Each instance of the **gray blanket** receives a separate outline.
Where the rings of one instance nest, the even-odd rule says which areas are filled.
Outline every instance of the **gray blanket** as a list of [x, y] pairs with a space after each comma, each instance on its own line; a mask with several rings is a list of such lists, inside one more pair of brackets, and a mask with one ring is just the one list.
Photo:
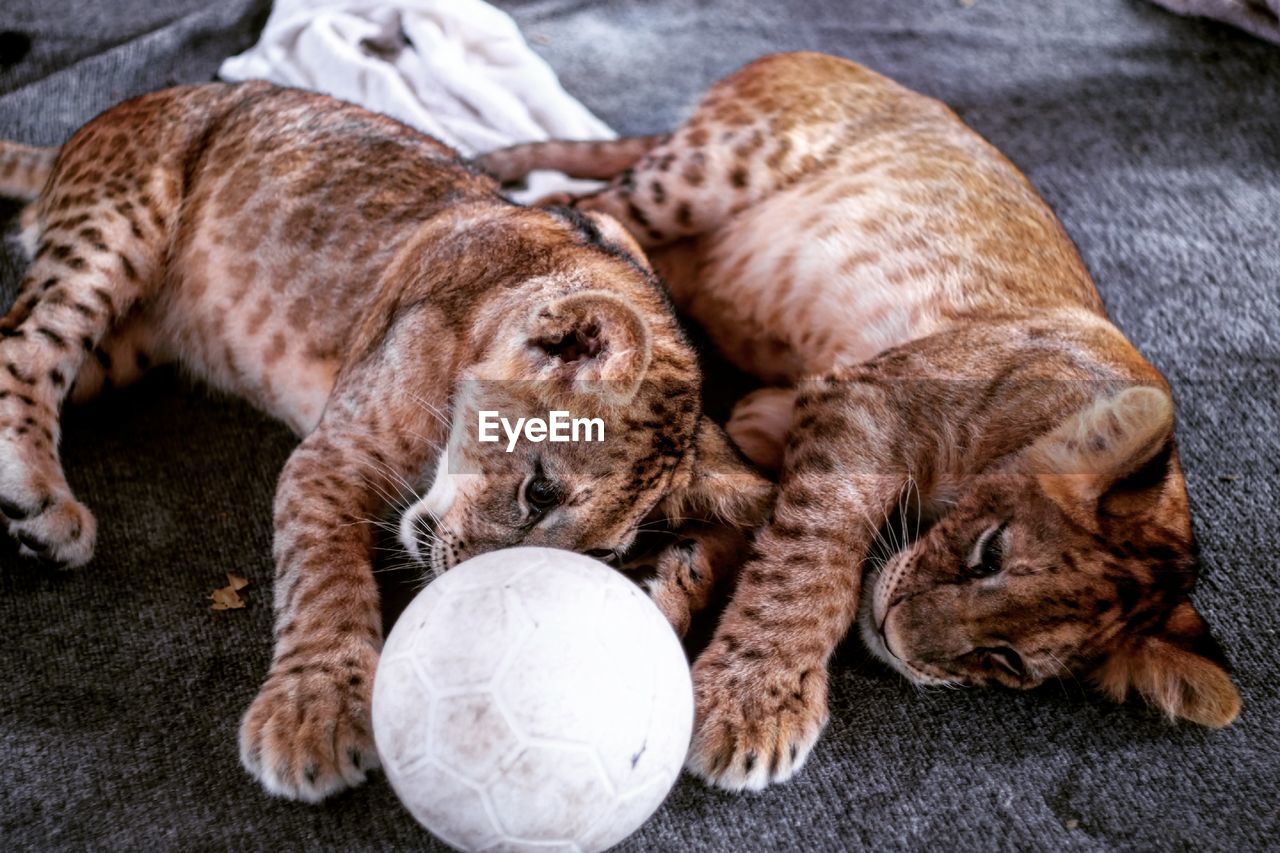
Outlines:
[[[1239, 722], [1221, 733], [1168, 724], [1140, 706], [1112, 707], [1069, 678], [1033, 694], [917, 691], [846, 643], [833, 673], [833, 721], [805, 771], [791, 783], [754, 795], [732, 797], [687, 778], [625, 849], [1041, 848], [1250, 850], [1275, 845], [1280, 819], [1280, 637], [1277, 404], [1280, 393], [1280, 49], [1221, 25], [1175, 16], [1139, 0], [914, 0], [806, 0], [797, 3], [529, 0], [506, 4], [570, 89], [622, 131], [668, 130], [707, 84], [760, 53], [797, 47], [841, 53], [947, 102], [1026, 171], [1075, 238], [1117, 323], [1171, 379], [1205, 571], [1196, 599], [1233, 659], [1245, 706]], [[268, 799], [236, 763], [236, 726], [267, 668], [270, 650], [270, 503], [275, 477], [295, 439], [243, 405], [161, 375], [68, 414], [64, 454], [73, 486], [97, 514], [102, 534], [96, 561], [76, 573], [55, 573], [20, 561], [7, 541], [0, 549], [0, 849], [428, 849], [433, 843], [400, 808], [382, 777], [319, 808]], [[221, 58], [253, 43], [265, 0], [4, 1], [0, 40], [0, 137], [57, 144], [82, 122], [121, 98], [174, 83], [209, 79]], [[247, 610], [212, 614], [206, 597], [229, 570], [250, 578]], [[0, 252], [0, 283], [10, 295], [19, 274], [12, 252]]]
[[1180, 14], [1204, 16], [1230, 23], [1256, 35], [1280, 43], [1280, 0], [1154, 0], [1163, 6]]

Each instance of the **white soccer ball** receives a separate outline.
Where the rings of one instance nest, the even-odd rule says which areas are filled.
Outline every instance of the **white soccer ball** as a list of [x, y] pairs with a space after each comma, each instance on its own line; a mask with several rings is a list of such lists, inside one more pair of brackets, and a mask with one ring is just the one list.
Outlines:
[[463, 850], [602, 850], [625, 839], [659, 807], [678, 777], [690, 742], [693, 713], [691, 676], [681, 645], [664, 617], [637, 586], [603, 563], [571, 552], [544, 548], [516, 548], [488, 553], [464, 562], [437, 579], [410, 603], [388, 637], [376, 675], [372, 711], [375, 742], [390, 785], [417, 820], [445, 842]]

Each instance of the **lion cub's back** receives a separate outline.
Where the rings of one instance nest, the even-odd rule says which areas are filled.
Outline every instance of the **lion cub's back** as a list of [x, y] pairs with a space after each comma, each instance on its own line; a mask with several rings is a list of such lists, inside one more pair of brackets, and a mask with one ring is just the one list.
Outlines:
[[673, 273], [675, 296], [696, 317], [707, 318], [717, 344], [744, 368], [774, 382], [855, 362], [971, 317], [1081, 307], [1102, 311], [1093, 284], [1056, 218], [1018, 170], [941, 103], [911, 91], [847, 60], [818, 54], [780, 54], [755, 62], [713, 88], [687, 127], [738, 139], [752, 123], [770, 140], [756, 150], [709, 145], [709, 172], [747, 181], [753, 198], [738, 197], [737, 209], [697, 244], [697, 280]]
[[305, 433], [323, 408], [354, 329], [380, 295], [380, 281], [394, 256], [433, 216], [464, 204], [498, 204], [493, 181], [466, 167], [447, 146], [389, 118], [320, 94], [254, 82], [177, 87], [141, 96], [111, 108], [80, 129], [61, 150], [50, 184], [39, 203], [46, 228], [87, 222], [128, 224], [130, 269], [142, 284], [137, 309], [150, 361], [180, 360], [212, 385], [246, 397]]

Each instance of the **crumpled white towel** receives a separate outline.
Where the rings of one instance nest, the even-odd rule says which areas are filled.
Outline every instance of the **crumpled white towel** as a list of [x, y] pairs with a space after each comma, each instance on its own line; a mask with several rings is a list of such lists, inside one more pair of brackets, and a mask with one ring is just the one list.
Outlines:
[[[218, 75], [229, 82], [257, 79], [323, 92], [388, 115], [441, 139], [468, 156], [511, 144], [550, 138], [587, 139], [614, 138], [614, 132], [562, 88], [552, 68], [528, 47], [512, 17], [481, 0], [277, 0], [256, 46], [223, 62]], [[517, 199], [534, 199], [544, 194], [599, 186], [595, 183], [572, 181], [553, 172], [533, 175]]]

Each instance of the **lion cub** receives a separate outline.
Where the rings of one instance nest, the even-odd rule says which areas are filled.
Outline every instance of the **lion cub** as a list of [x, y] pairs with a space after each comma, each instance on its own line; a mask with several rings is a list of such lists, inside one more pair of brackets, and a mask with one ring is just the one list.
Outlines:
[[[484, 551], [523, 543], [613, 555], [629, 547], [642, 518], [665, 507], [759, 519], [772, 487], [737, 460], [720, 432], [701, 417], [699, 367], [659, 285], [626, 232], [607, 216], [520, 208], [501, 199], [494, 181], [464, 166], [448, 147], [386, 118], [322, 96], [259, 84], [178, 87], [125, 102], [91, 121], [56, 152], [0, 143], [0, 192], [34, 198], [22, 218], [34, 258], [16, 303], [0, 324], [0, 507], [24, 554], [72, 566], [91, 559], [95, 519], [69, 490], [57, 453], [60, 404], [133, 379], [150, 364], [171, 361], [283, 420], [303, 438], [282, 472], [275, 502], [275, 654], [265, 685], [242, 721], [242, 762], [272, 793], [312, 801], [361, 781], [377, 760], [370, 735], [369, 696], [381, 641], [381, 613], [371, 568], [375, 522], [386, 510], [404, 510], [404, 546], [437, 571]], [[517, 418], [561, 410], [600, 418], [606, 440], [598, 444], [528, 443], [508, 449], [471, 441], [478, 409]], [[430, 482], [424, 498], [406, 510], [392, 500]]]
[[[1241, 706], [1222, 654], [1190, 600], [1197, 565], [1187, 499], [1173, 436], [1174, 409], [1167, 384], [1107, 318], [1092, 281], [1057, 219], [1015, 167], [942, 105], [841, 58], [802, 52], [765, 57], [713, 86], [687, 123], [668, 138], [524, 147], [481, 160], [502, 178], [542, 165], [613, 181], [575, 206], [616, 215], [647, 247], [670, 246], [654, 255], [679, 305], [702, 324], [728, 358], [767, 381], [792, 386], [756, 392], [737, 408], [729, 431], [758, 462], [781, 466], [780, 496], [709, 648], [696, 662], [697, 728], [689, 767], [726, 788], [758, 788], [796, 773], [827, 720], [827, 660], [856, 617], [870, 649], [913, 682], [1032, 687], [1067, 672], [1088, 676], [1118, 700], [1135, 691], [1174, 716], [1217, 727], [1231, 722]], [[872, 558], [879, 530], [904, 507], [926, 526], [879, 564]]]

